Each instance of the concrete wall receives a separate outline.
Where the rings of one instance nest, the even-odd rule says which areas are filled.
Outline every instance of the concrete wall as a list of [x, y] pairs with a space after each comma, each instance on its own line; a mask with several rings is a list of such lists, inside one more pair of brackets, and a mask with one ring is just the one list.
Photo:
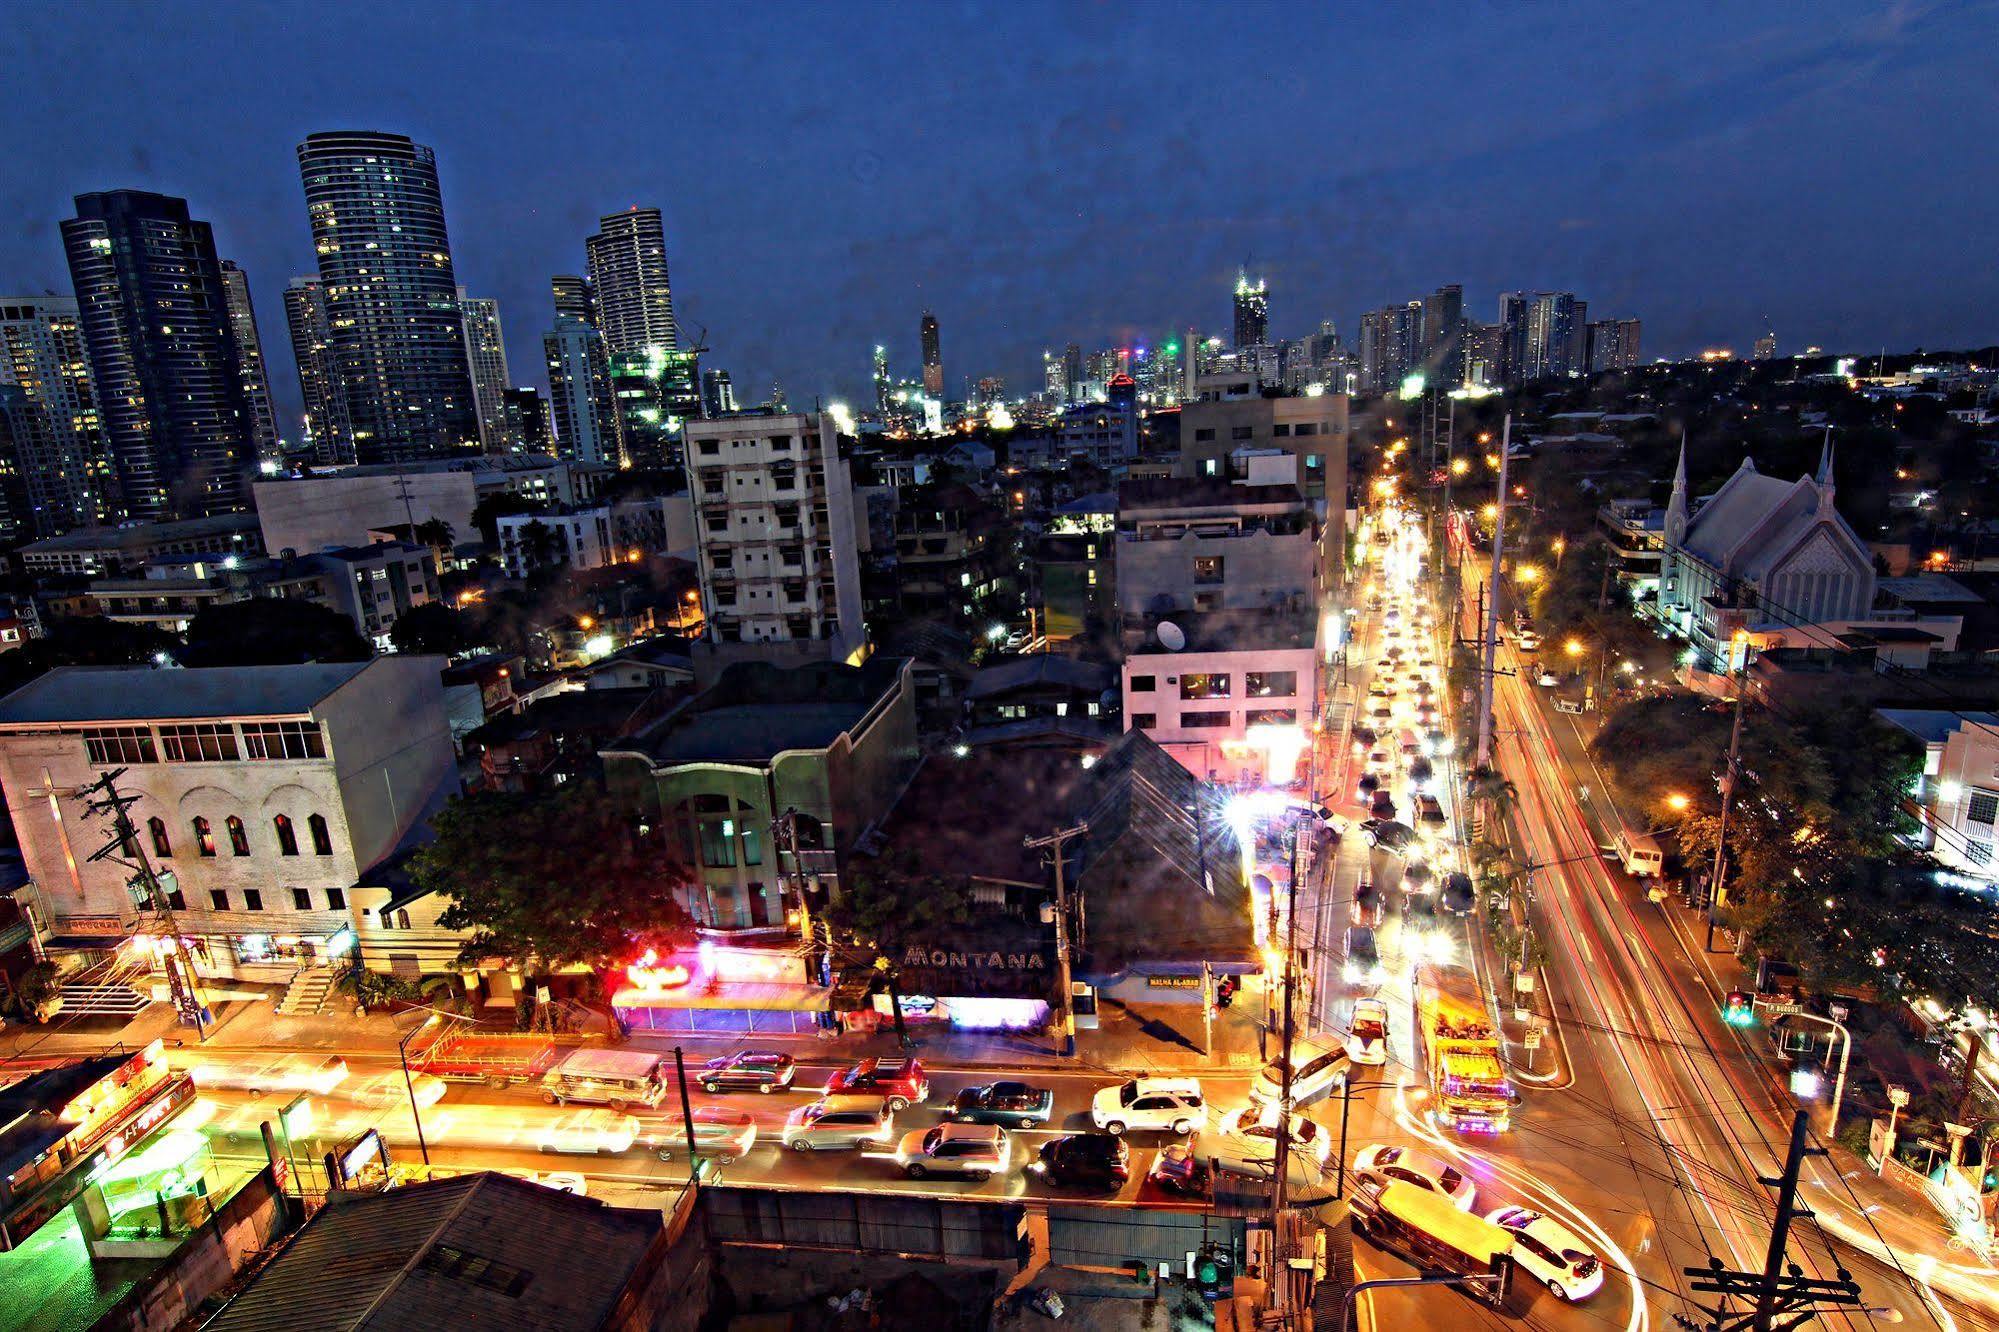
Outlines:
[[347, 882], [353, 883], [361, 871], [386, 855], [416, 821], [425, 804], [456, 769], [440, 679], [444, 660], [435, 656], [396, 655], [376, 659], [368, 669], [322, 701], [317, 709], [327, 735], [329, 757], [334, 761], [352, 843], [353, 868]]
[[[1120, 610], [1126, 614], [1187, 610], [1202, 609], [1264, 609], [1299, 597], [1302, 604], [1314, 604], [1317, 595], [1319, 549], [1309, 525], [1299, 533], [1278, 535], [1263, 530], [1220, 536], [1195, 535], [1190, 524], [1188, 534], [1175, 538], [1141, 538], [1121, 533], [1116, 546], [1117, 597]], [[1212, 557], [1223, 560], [1223, 578], [1219, 583], [1205, 584], [1195, 579], [1195, 559]]]
[[202, 1302], [223, 1289], [258, 1252], [272, 1245], [288, 1227], [285, 1201], [277, 1189], [269, 1166], [247, 1181], [219, 1210], [211, 1221], [193, 1233], [172, 1258], [146, 1276], [94, 1325], [94, 1332], [162, 1332], [190, 1325], [198, 1318]]
[[[471, 517], [476, 498], [474, 476], [469, 472], [412, 473], [405, 475], [332, 476], [253, 482], [253, 497], [267, 549], [273, 553], [289, 548], [303, 555], [330, 545], [366, 545], [369, 530], [440, 518], [452, 526], [456, 541], [477, 540]], [[404, 500], [403, 482], [407, 484], [408, 504]]]

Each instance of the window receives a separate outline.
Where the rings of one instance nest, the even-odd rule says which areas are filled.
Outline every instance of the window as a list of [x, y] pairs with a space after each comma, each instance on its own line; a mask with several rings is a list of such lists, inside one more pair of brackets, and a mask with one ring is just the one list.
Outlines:
[[175, 887], [167, 893], [169, 908], [179, 911], [187, 910], [185, 895], [182, 889]]
[[1286, 423], [1280, 423], [1273, 426], [1273, 436], [1281, 438], [1290, 436], [1292, 432], [1292, 426]]
[[1308, 472], [1322, 471], [1324, 463], [1324, 455], [1319, 453], [1309, 453], [1304, 456], [1305, 467]]
[[406, 909], [398, 909], [397, 913], [397, 928], [408, 931], [411, 927], [411, 922], [409, 914]]
[[273, 821], [281, 853], [286, 856], [295, 856], [299, 854], [295, 828], [288, 816], [280, 814]]
[[170, 841], [165, 822], [159, 817], [148, 818], [147, 827], [149, 832], [154, 856], [158, 858], [171, 858], [172, 854]]
[[1247, 672], [1245, 678], [1245, 691], [1247, 697], [1288, 697], [1297, 695], [1297, 676], [1295, 671], [1274, 671], [1270, 672]]
[[1231, 430], [1231, 441], [1250, 441], [1254, 435], [1253, 427], [1247, 426], [1233, 426]]
[[1992, 827], [1999, 818], [1999, 793], [1974, 788], [1970, 793], [1967, 804], [1966, 818], [1968, 822]]
[[328, 908], [334, 910], [345, 910], [344, 890], [337, 888], [326, 889]]
[[210, 896], [212, 909], [219, 911], [225, 911], [230, 909], [227, 891], [222, 889], [211, 889]]
[[756, 866], [763, 864], [758, 834], [754, 828], [745, 827], [742, 832], [743, 862], [745, 866]]
[[1133, 713], [1131, 719], [1132, 729], [1145, 730], [1155, 729], [1157, 725], [1157, 715], [1153, 713]]
[[235, 729], [229, 724], [200, 723], [163, 726], [159, 728], [161, 750], [167, 762], [201, 762], [234, 761], [239, 757]]
[[1217, 584], [1224, 581], [1224, 556], [1200, 556], [1193, 559], [1193, 581], [1197, 584]]
[[731, 867], [735, 865], [734, 840], [735, 823], [733, 819], [704, 819], [697, 822], [701, 865], [712, 868]]
[[1210, 458], [1203, 460], [1203, 475], [1211, 477], [1219, 475], [1219, 459]]
[[1261, 724], [1272, 725], [1291, 725], [1297, 722], [1297, 713], [1295, 709], [1268, 709], [1266, 710], [1251, 710], [1246, 713], [1246, 725], [1253, 726]]
[[1993, 857], [1993, 847], [1989, 844], [1978, 840], [1966, 838], [1964, 845], [1966, 858], [1970, 863], [1980, 866], [1988, 865]]
[[726, 532], [728, 528], [728, 516], [726, 511], [712, 512], [707, 515], [707, 527], [710, 532]]
[[711, 440], [701, 440], [696, 443], [699, 456], [710, 457], [719, 456], [719, 441]]
[[1231, 696], [1231, 676], [1227, 673], [1190, 673], [1180, 677], [1180, 696], [1183, 700], [1226, 699]]
[[1213, 442], [1217, 436], [1214, 428], [1197, 428], [1195, 432], [1195, 442]]
[[1318, 434], [1318, 423], [1299, 423], [1294, 426], [1292, 432], [1295, 437], [1310, 437]]
[[1135, 675], [1130, 678], [1129, 688], [1131, 692], [1153, 692], [1156, 687], [1156, 677], [1152, 675]]
[[1198, 712], [1183, 712], [1180, 716], [1180, 724], [1183, 728], [1200, 729], [1226, 728], [1230, 723], [1231, 714], [1227, 711], [1202, 711]]
[[308, 828], [315, 855], [329, 856], [333, 853], [329, 827], [324, 816], [317, 814], [313, 814], [308, 817]]
[[309, 721], [245, 723], [242, 728], [244, 755], [251, 760], [316, 759], [325, 757], [324, 741], [318, 723]]
[[241, 819], [233, 815], [226, 818], [225, 824], [233, 855], [240, 857], [249, 855], [250, 851], [245, 827]]
[[292, 888], [292, 896], [295, 910], [304, 911], [312, 910], [309, 890], [302, 888]]
[[257, 889], [245, 889], [244, 893], [245, 899], [245, 907], [247, 911], [259, 912], [263, 910], [261, 891]]
[[152, 731], [146, 727], [107, 727], [86, 729], [83, 733], [89, 761], [94, 764], [123, 764], [154, 763], [158, 761]]
[[192, 828], [200, 857], [214, 857], [217, 853], [210, 823], [206, 818], [197, 816], [192, 822]]

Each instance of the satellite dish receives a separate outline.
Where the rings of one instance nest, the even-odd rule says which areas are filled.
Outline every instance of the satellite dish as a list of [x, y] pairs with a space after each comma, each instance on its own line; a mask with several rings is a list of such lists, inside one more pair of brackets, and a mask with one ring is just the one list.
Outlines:
[[1156, 628], [1156, 634], [1159, 641], [1167, 650], [1177, 652], [1185, 648], [1187, 641], [1184, 631], [1171, 621], [1161, 621]]

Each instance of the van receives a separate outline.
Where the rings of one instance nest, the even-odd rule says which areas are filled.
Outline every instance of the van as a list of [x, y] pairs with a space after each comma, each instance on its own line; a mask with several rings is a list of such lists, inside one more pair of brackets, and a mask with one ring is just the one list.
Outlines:
[[631, 1105], [658, 1106], [667, 1089], [661, 1072], [665, 1056], [642, 1051], [587, 1048], [572, 1051], [542, 1078], [542, 1100], [550, 1105], [574, 1102], [605, 1105], [616, 1111]]
[[1405, 758], [1413, 758], [1421, 752], [1421, 741], [1414, 730], [1404, 728], [1399, 733], [1399, 741], [1401, 752]]
[[1663, 867], [1663, 853], [1657, 840], [1646, 834], [1632, 832], [1628, 827], [1620, 825], [1613, 842], [1612, 850], [1627, 873], [1635, 877], [1655, 877], [1661, 874]]

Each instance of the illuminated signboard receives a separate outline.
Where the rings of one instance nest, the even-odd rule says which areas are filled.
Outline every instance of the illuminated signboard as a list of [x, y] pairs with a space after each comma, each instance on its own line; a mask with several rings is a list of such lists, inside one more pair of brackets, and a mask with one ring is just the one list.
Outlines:
[[112, 1165], [196, 1096], [193, 1081], [183, 1074], [175, 1074], [161, 1083], [152, 1097], [136, 1102], [133, 1111], [113, 1124], [100, 1147], [80, 1159], [38, 1193], [0, 1220], [0, 1252], [15, 1248], [82, 1193], [103, 1170]]

